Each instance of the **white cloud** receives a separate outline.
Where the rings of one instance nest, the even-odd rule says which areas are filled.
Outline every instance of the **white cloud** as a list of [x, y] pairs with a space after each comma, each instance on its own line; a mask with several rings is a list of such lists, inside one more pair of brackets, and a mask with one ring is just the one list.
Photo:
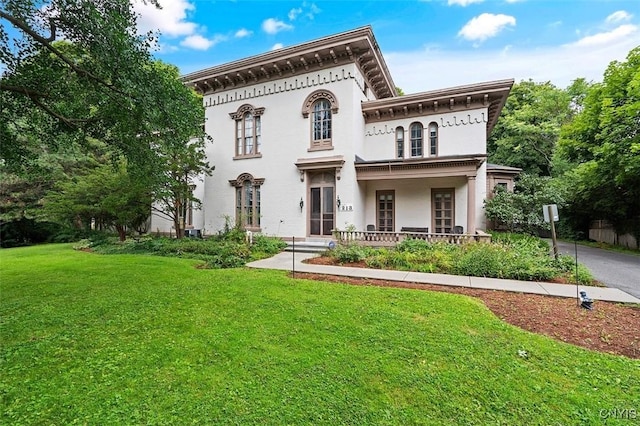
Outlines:
[[206, 50], [215, 45], [227, 39], [227, 37], [222, 35], [215, 35], [212, 39], [208, 39], [200, 35], [192, 35], [187, 37], [182, 41], [180, 43], [181, 46], [187, 47], [192, 49], [201, 50]]
[[496, 36], [501, 31], [508, 26], [516, 26], [516, 19], [512, 16], [501, 14], [494, 14], [484, 13], [468, 21], [463, 28], [459, 31], [458, 35], [468, 40], [481, 42], [487, 39]]
[[294, 21], [301, 12], [302, 14], [302, 8], [293, 8], [295, 9], [291, 9], [288, 14], [288, 17], [290, 21]]
[[291, 9], [288, 14], [288, 19], [293, 22], [301, 16], [305, 17], [311, 20], [313, 20], [316, 15], [321, 12], [321, 9], [317, 7], [315, 3], [309, 3], [306, 1], [304, 1], [301, 7]]
[[138, 0], [133, 3], [134, 11], [140, 15], [137, 25], [139, 33], [145, 33], [149, 31], [158, 31], [165, 36], [174, 37], [194, 34], [199, 26], [195, 23], [188, 20], [188, 13], [195, 10], [195, 6], [187, 0], [159, 0], [162, 9], [156, 8], [153, 4], [140, 2], [142, 1]]
[[242, 28], [237, 31], [236, 30], [235, 37], [238, 38], [242, 38], [250, 36], [254, 33], [244, 28]]
[[[314, 19], [314, 16], [320, 13], [321, 9], [314, 4], [316, 3], [311, 3], [308, 7], [308, 11], [306, 12], [306, 16], [310, 19]], [[302, 5], [307, 6], [306, 2]]]
[[277, 43], [273, 45], [271, 49], [272, 51], [275, 50], [281, 49], [285, 46], [281, 43]]
[[213, 42], [200, 35], [193, 35], [186, 37], [182, 42], [181, 40], [180, 45], [186, 47], [198, 50], [207, 50], [212, 46]]
[[588, 47], [593, 46], [604, 46], [624, 40], [638, 32], [638, 27], [631, 24], [626, 24], [618, 27], [611, 31], [596, 34], [584, 37], [576, 42], [569, 44], [568, 46]]
[[271, 34], [275, 34], [281, 31], [285, 30], [289, 30], [293, 29], [293, 26], [273, 18], [269, 18], [262, 22], [262, 28], [266, 33]]
[[605, 19], [605, 23], [610, 25], [614, 25], [622, 22], [626, 22], [630, 21], [633, 15], [630, 14], [625, 11], [621, 10], [615, 12], [611, 14]]
[[464, 7], [474, 3], [480, 3], [484, 1], [485, 0], [448, 0], [448, 5], [458, 5]]
[[386, 53], [385, 58], [396, 85], [408, 94], [493, 80], [513, 78], [517, 81], [532, 79], [538, 82], [549, 81], [559, 87], [567, 87], [574, 79], [582, 77], [589, 81], [602, 81], [604, 72], [611, 61], [624, 61], [629, 51], [640, 44], [640, 31], [631, 32], [623, 37], [622, 30], [617, 38], [610, 37], [606, 43], [586, 43], [582, 40], [569, 44], [526, 50], [511, 46], [493, 50], [475, 49], [448, 51], [433, 47], [425, 48], [419, 51]]

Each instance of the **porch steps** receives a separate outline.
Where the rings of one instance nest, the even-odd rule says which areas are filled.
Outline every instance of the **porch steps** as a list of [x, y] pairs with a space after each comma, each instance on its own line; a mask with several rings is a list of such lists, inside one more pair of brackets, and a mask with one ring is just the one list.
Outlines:
[[[300, 240], [296, 239], [295, 244], [295, 251], [305, 253], [322, 253], [329, 249], [329, 245], [332, 240], [331, 239], [313, 238], [308, 238], [305, 240]], [[286, 241], [287, 246], [284, 250], [290, 252], [294, 250], [294, 246], [292, 241]]]

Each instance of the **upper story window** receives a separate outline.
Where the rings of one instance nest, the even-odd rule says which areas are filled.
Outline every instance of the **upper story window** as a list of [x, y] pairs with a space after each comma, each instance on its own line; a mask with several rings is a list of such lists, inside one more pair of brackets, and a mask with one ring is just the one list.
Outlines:
[[411, 156], [412, 157], [423, 157], [423, 127], [421, 123], [413, 123], [410, 127]]
[[312, 115], [312, 144], [331, 144], [331, 127], [332, 121], [330, 103], [325, 99], [320, 99], [314, 103]]
[[396, 130], [396, 158], [404, 158], [404, 128], [402, 127], [397, 127]]
[[338, 106], [336, 98], [331, 92], [324, 90], [319, 90], [310, 94], [306, 99], [303, 105], [302, 112], [304, 118], [310, 118], [311, 130], [311, 142], [309, 150], [316, 150], [333, 149], [333, 116], [338, 112]]
[[429, 156], [438, 156], [438, 126], [435, 122], [429, 123]]
[[230, 114], [231, 118], [235, 120], [236, 124], [235, 137], [235, 158], [257, 157], [261, 157], [261, 117], [264, 112], [264, 108], [256, 108], [248, 104], [244, 104], [234, 113]]

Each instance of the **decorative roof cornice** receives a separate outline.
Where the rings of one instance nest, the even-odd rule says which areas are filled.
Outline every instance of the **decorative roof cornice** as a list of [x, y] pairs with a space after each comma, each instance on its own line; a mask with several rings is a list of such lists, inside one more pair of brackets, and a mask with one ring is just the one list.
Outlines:
[[438, 113], [453, 111], [464, 111], [470, 109], [482, 107], [488, 108], [487, 135], [489, 135], [494, 126], [514, 83], [514, 79], [507, 79], [454, 87], [390, 98], [367, 101], [361, 104], [362, 112], [366, 122], [387, 121], [405, 116], [410, 117], [416, 117]]
[[387, 98], [396, 96], [395, 86], [370, 26], [360, 28], [293, 46], [276, 50], [184, 75], [182, 79], [185, 84], [195, 87], [200, 93], [209, 93], [243, 85], [247, 85], [289, 75], [302, 74], [319, 69], [341, 64], [354, 63], [359, 67], [367, 83], [377, 98]]

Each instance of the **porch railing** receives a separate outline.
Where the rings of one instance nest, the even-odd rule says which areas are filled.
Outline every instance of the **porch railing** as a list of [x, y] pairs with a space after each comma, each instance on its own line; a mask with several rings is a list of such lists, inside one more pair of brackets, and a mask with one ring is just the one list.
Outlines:
[[491, 242], [491, 235], [478, 230], [475, 234], [428, 233], [416, 232], [397, 232], [375, 231], [353, 231], [333, 230], [334, 237], [339, 243], [344, 244], [355, 243], [370, 246], [394, 246], [402, 241], [406, 239], [421, 239], [430, 242], [446, 242], [454, 244], [463, 244], [469, 242]]

